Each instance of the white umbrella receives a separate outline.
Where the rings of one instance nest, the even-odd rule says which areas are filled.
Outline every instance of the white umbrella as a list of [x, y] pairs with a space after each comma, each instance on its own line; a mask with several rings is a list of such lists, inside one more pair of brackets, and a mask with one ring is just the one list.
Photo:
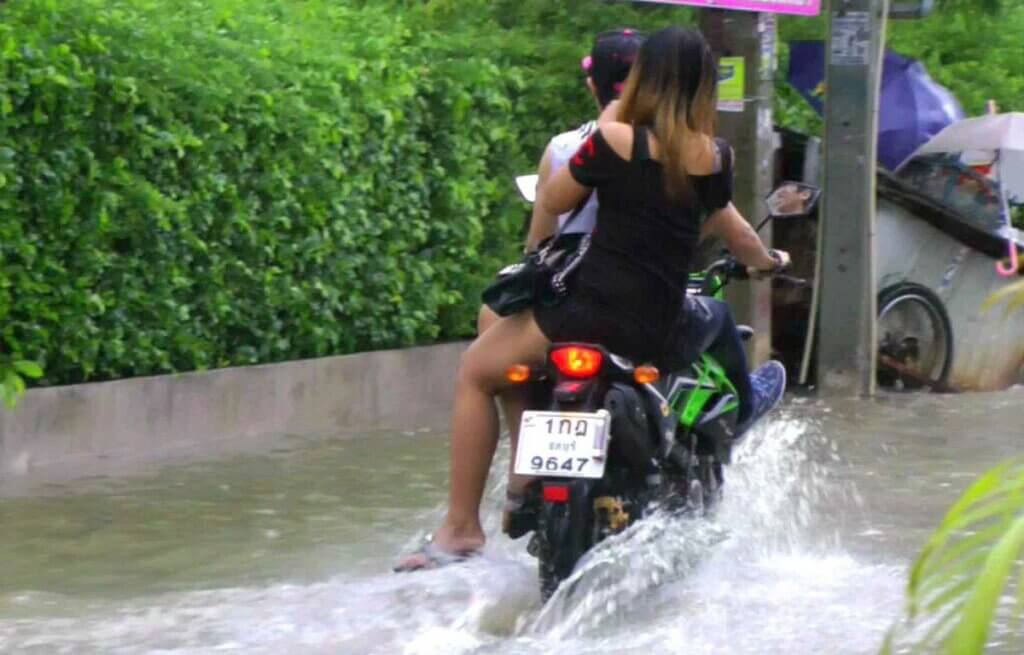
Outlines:
[[[948, 126], [917, 150], [907, 161], [922, 155], [948, 153], [962, 153], [965, 160], [996, 162], [999, 182], [1004, 199], [1004, 211], [1009, 229], [1010, 225], [1007, 203], [1024, 204], [1024, 112], [999, 113], [963, 120]], [[1018, 260], [1017, 249], [1013, 239], [1009, 237], [1009, 268], [997, 263], [997, 270], [1004, 276], [1017, 274]]]
[[913, 156], [932, 153], [948, 153], [975, 150], [1012, 150], [1024, 152], [1024, 113], [1020, 112], [988, 115], [959, 121], [946, 127], [916, 151]]

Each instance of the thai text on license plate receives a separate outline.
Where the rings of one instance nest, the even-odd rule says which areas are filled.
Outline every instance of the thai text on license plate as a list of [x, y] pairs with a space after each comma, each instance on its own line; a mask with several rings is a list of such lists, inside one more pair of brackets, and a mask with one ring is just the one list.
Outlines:
[[592, 413], [525, 411], [521, 423], [514, 470], [521, 475], [579, 478], [601, 478], [604, 474], [609, 437], [610, 415], [605, 409]]

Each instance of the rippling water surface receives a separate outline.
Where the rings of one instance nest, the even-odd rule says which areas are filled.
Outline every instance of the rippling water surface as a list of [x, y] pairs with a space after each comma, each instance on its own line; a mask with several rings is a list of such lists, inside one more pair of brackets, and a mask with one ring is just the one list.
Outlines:
[[824, 403], [794, 400], [753, 431], [728, 472], [726, 500], [714, 520], [670, 521], [654, 517], [594, 551], [577, 573], [570, 593], [560, 592], [543, 607], [538, 599], [534, 560], [525, 553], [525, 543], [496, 536], [500, 487], [490, 489], [486, 512], [491, 539], [484, 557], [464, 565], [423, 573], [396, 575], [388, 572], [396, 557], [438, 522], [445, 494], [447, 436], [433, 433], [377, 434], [326, 440], [283, 438], [268, 452], [169, 466], [120, 478], [92, 477], [57, 485], [35, 484], [0, 497], [0, 653], [167, 653], [322, 653], [363, 655], [751, 653], [875, 654], [886, 630], [900, 611], [908, 563], [949, 504], [977, 473], [1020, 450], [1024, 389], [997, 394], [946, 396], [884, 396], [873, 402]]

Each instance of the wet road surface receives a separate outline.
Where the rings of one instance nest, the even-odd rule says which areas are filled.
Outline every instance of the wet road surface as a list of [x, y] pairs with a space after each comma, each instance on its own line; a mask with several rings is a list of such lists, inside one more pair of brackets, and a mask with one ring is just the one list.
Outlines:
[[[438, 522], [445, 497], [447, 435], [425, 432], [316, 440], [294, 437], [279, 440], [269, 451], [171, 465], [118, 478], [96, 476], [58, 484], [36, 484], [0, 495], [0, 653], [79, 654], [319, 653], [372, 655], [740, 653], [875, 654], [887, 629], [900, 612], [908, 564], [944, 511], [975, 475], [1018, 451], [1024, 436], [1024, 388], [1002, 393], [948, 396], [883, 396], [874, 401], [827, 404], [795, 398], [753, 431], [728, 472], [726, 499], [713, 520], [688, 521], [652, 519], [596, 550], [581, 570], [574, 595], [557, 595], [544, 607], [538, 599], [535, 564], [521, 542], [497, 536], [500, 484], [489, 491], [486, 513], [490, 540], [484, 558], [444, 570], [400, 575], [388, 572], [395, 559]], [[993, 652], [1020, 652], [1017, 646], [997, 645]], [[505, 468], [504, 449], [496, 466]]]

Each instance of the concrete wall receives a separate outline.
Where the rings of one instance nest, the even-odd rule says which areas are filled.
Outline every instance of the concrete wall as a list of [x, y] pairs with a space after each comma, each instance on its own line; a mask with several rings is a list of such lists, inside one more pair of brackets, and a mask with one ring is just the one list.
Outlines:
[[29, 390], [13, 410], [0, 406], [0, 481], [54, 467], [64, 468], [126, 458], [151, 458], [170, 451], [223, 448], [225, 441], [284, 434], [333, 434], [371, 430], [405, 430], [447, 425], [458, 359], [467, 344], [457, 343], [427, 347], [369, 353], [205, 372]]

